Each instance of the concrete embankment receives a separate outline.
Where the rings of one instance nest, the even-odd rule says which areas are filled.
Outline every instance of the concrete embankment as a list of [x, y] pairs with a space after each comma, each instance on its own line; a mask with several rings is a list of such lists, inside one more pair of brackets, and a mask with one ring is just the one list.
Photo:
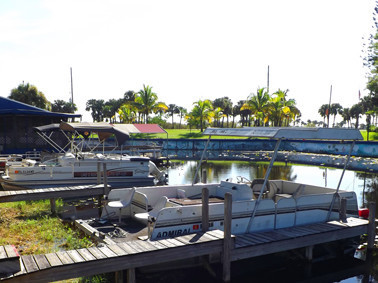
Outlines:
[[[346, 160], [346, 156], [349, 152], [351, 147], [351, 142], [337, 141], [290, 140], [286, 140], [281, 142], [280, 152], [277, 158], [278, 161], [301, 164], [305, 164], [343, 168]], [[276, 140], [264, 139], [214, 139], [209, 142], [204, 158], [210, 160], [232, 160], [255, 161], [269, 161], [275, 146]], [[171, 159], [188, 160], [199, 160], [206, 145], [207, 139], [196, 140], [192, 139], [160, 139], [152, 141], [163, 148], [163, 155], [167, 156]], [[353, 148], [351, 160], [346, 169], [378, 173], [378, 142], [356, 142]], [[144, 141], [142, 140], [133, 140], [134, 144]]]

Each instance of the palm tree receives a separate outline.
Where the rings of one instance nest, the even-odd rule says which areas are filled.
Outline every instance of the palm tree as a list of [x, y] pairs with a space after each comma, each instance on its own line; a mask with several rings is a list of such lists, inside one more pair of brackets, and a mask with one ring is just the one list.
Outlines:
[[324, 104], [319, 108], [318, 112], [323, 119], [324, 124], [325, 123], [325, 119], [328, 115], [328, 110], [329, 106], [328, 104]]
[[258, 88], [256, 94], [250, 94], [246, 102], [241, 109], [241, 110], [245, 110], [247, 109], [251, 110], [252, 114], [255, 116], [256, 120], [255, 126], [264, 126], [265, 119], [269, 105], [268, 103], [270, 99], [270, 95], [265, 90], [265, 88], [260, 88], [259, 90]]
[[169, 104], [168, 107], [168, 111], [167, 109], [168, 115], [169, 116], [173, 117], [172, 118], [172, 129], [174, 129], [174, 116], [175, 114], [179, 114], [180, 112], [180, 110], [178, 106], [174, 104]]
[[331, 105], [330, 110], [330, 114], [334, 116], [333, 122], [333, 126], [331, 127], [335, 127], [335, 119], [337, 114], [341, 114], [340, 111], [344, 108], [338, 103], [334, 103], [332, 104]]
[[179, 112], [180, 120], [179, 127], [181, 130], [181, 126], [182, 118], [186, 116], [187, 114], [187, 109], [183, 107], [179, 106], [178, 107], [179, 110], [180, 114]]
[[290, 122], [295, 120], [297, 116], [300, 116], [300, 112], [296, 105], [296, 101], [293, 99], [287, 99], [287, 94], [288, 90], [284, 91], [279, 90], [274, 93], [270, 99], [268, 111], [267, 118], [269, 118], [274, 126], [289, 126]]
[[200, 127], [202, 133], [203, 131], [203, 126], [205, 121], [207, 121], [210, 123], [214, 114], [212, 113], [213, 108], [212, 104], [210, 100], [200, 100], [194, 103], [194, 107], [191, 113], [193, 117], [195, 117], [199, 119]]
[[343, 108], [341, 111], [341, 115], [343, 119], [343, 121], [347, 122], [348, 128], [350, 127], [350, 123], [351, 119], [350, 110], [349, 108]]
[[126, 123], [132, 123], [135, 121], [136, 115], [136, 108], [130, 103], [124, 103], [118, 110], [117, 112], [120, 118], [121, 122]]
[[220, 125], [220, 120], [222, 117], [223, 119], [225, 115], [223, 113], [223, 109], [219, 107], [218, 107], [213, 110], [214, 112], [214, 118], [215, 122], [214, 123], [216, 127], [219, 127]]
[[148, 115], [153, 112], [154, 107], [155, 108], [157, 101], [158, 97], [156, 93], [152, 92], [152, 87], [144, 85], [143, 84], [143, 89], [142, 89], [137, 93], [135, 98], [135, 102], [139, 103], [141, 107], [141, 113], [143, 113], [145, 123], [148, 123]]
[[363, 113], [363, 109], [361, 104], [359, 103], [355, 104], [350, 108], [350, 114], [351, 118], [352, 118], [356, 119], [355, 128], [358, 129], [360, 115]]

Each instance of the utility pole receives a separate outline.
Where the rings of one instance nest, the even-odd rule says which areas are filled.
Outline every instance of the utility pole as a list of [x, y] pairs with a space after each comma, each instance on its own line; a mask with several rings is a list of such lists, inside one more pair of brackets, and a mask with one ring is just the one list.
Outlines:
[[267, 93], [269, 93], [269, 64], [268, 66], [267, 79]]
[[72, 110], [74, 106], [73, 95], [73, 87], [72, 72], [72, 67], [70, 67], [71, 84], [71, 98]]

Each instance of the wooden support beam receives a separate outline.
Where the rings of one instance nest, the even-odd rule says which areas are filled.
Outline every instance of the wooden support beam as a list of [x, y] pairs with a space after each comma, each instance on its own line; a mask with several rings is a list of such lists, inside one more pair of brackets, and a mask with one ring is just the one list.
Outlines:
[[204, 232], [208, 231], [209, 225], [209, 192], [208, 188], [203, 188], [202, 191], [202, 232]]
[[375, 231], [376, 227], [375, 228], [376, 207], [375, 202], [370, 202], [369, 205], [369, 215], [368, 234], [368, 238], [367, 247], [368, 251], [372, 251], [372, 250], [374, 246], [375, 235]]
[[231, 232], [232, 210], [232, 195], [231, 193], [227, 193], [225, 194], [224, 205], [224, 234], [223, 257], [223, 274], [222, 278], [224, 282], [230, 282], [231, 278], [231, 251], [232, 245]]
[[135, 269], [136, 268], [131, 268], [127, 270], [127, 283], [134, 283], [136, 282]]
[[307, 261], [311, 262], [313, 259], [313, 253], [314, 245], [309, 245], [311, 246], [307, 246], [305, 249], [305, 257], [307, 260]]
[[97, 162], [97, 184], [99, 185], [101, 182], [101, 163], [99, 162]]
[[346, 210], [347, 212], [347, 200], [346, 198], [342, 198], [341, 201], [340, 209], [339, 213], [339, 217], [341, 222], [346, 223], [347, 221]]
[[202, 183], [205, 183], [206, 185], [207, 181], [207, 172], [208, 171], [204, 170], [202, 172]]
[[54, 198], [51, 198], [50, 201], [51, 210], [52, 214], [56, 214], [56, 202]]

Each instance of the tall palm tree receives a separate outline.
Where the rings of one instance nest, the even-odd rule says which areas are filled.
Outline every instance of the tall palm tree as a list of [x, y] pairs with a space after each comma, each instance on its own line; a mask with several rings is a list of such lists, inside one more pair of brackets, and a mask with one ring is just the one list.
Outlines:
[[153, 92], [152, 91], [152, 87], [144, 85], [143, 84], [143, 89], [142, 89], [137, 93], [135, 98], [135, 102], [139, 103], [141, 107], [141, 113], [143, 113], [145, 123], [148, 123], [148, 115], [153, 112], [154, 107], [155, 108], [158, 98], [157, 94]]
[[296, 117], [300, 115], [300, 111], [296, 106], [296, 101], [293, 99], [287, 99], [287, 94], [288, 90], [284, 91], [279, 90], [274, 93], [271, 98], [269, 102], [269, 107], [268, 111], [267, 118], [272, 122], [273, 126], [289, 126], [290, 122], [295, 121]]
[[344, 108], [338, 103], [333, 103], [332, 105], [331, 103], [330, 111], [330, 115], [333, 115], [334, 117], [333, 122], [333, 126], [331, 127], [335, 127], [335, 119], [337, 114], [341, 114], [340, 111]]
[[269, 109], [269, 104], [270, 96], [266, 90], [265, 92], [265, 88], [260, 88], [259, 90], [258, 88], [256, 94], [250, 94], [246, 102], [242, 107], [241, 110], [245, 110], [247, 109], [251, 110], [252, 114], [255, 116], [256, 120], [255, 126], [264, 126], [265, 116], [267, 115], [268, 107]]
[[328, 115], [328, 113], [329, 109], [328, 111], [329, 106], [328, 104], [324, 104], [319, 108], [318, 112], [323, 119], [324, 124], [325, 123], [325, 119]]
[[168, 111], [167, 109], [168, 115], [169, 116], [173, 117], [172, 118], [172, 129], [174, 129], [174, 116], [175, 114], [179, 114], [180, 112], [180, 110], [178, 106], [174, 104], [169, 104], [168, 107]]
[[180, 119], [179, 128], [181, 129], [182, 118], [186, 116], [187, 114], [187, 109], [183, 107], [179, 106], [178, 107], [179, 110], [180, 114], [179, 112]]
[[194, 103], [194, 107], [191, 113], [192, 113], [192, 116], [199, 118], [201, 132], [203, 132], [203, 126], [205, 121], [211, 122], [213, 115], [213, 111], [212, 113], [213, 107], [213, 106], [210, 100], [200, 100]]
[[136, 108], [130, 103], [124, 103], [118, 110], [118, 112], [117, 112], [122, 123], [132, 123], [135, 121], [136, 117]]

